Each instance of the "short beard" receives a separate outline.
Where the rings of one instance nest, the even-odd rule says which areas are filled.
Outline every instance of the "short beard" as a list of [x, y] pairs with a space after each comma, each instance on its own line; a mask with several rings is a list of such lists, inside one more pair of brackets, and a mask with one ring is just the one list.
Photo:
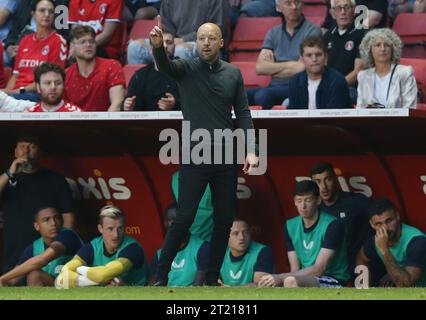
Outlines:
[[51, 101], [48, 99], [44, 97], [42, 97], [42, 102], [47, 105], [52, 106], [56, 106], [62, 101], [62, 97], [61, 96], [56, 99], [52, 101]]

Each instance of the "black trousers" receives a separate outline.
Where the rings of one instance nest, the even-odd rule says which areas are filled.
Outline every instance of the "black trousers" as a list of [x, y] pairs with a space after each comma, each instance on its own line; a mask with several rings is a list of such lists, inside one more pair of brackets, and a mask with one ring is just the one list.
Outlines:
[[229, 235], [230, 231], [236, 211], [237, 169], [237, 165], [209, 165], [203, 164], [199, 165], [190, 164], [186, 165], [181, 165], [179, 176], [179, 192], [177, 214], [176, 219], [168, 230], [166, 235], [158, 265], [157, 280], [167, 284], [167, 276], [170, 270], [173, 260], [177, 254], [179, 245], [184, 238], [193, 222], [197, 212], [198, 206], [208, 184], [210, 184], [214, 213], [213, 219], [214, 225], [210, 247], [209, 266], [206, 275], [205, 284], [216, 284], [219, 277], [224, 256], [228, 243]]

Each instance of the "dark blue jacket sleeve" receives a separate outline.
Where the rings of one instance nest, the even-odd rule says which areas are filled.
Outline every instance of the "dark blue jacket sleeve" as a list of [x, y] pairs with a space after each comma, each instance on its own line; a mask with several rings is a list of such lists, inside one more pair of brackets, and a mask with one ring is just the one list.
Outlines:
[[53, 240], [53, 242], [59, 242], [63, 244], [65, 246], [66, 250], [65, 254], [68, 255], [75, 255], [78, 250], [82, 247], [82, 243], [80, 239], [74, 231], [68, 230], [62, 230]]
[[363, 248], [365, 256], [371, 261], [371, 260], [375, 260], [378, 258], [379, 258], [377, 253], [375, 249], [375, 247], [374, 234], [370, 236], [369, 236], [365, 242], [364, 243]]
[[328, 98], [325, 103], [326, 109], [346, 109], [351, 107], [349, 92], [349, 89], [346, 81], [343, 76], [332, 80], [332, 85], [330, 86]]
[[133, 264], [133, 268], [138, 268], [142, 267], [145, 261], [145, 257], [144, 252], [141, 246], [135, 243], [132, 243], [125, 248], [120, 252], [119, 257], [125, 258], [129, 259], [132, 263]]
[[287, 251], [295, 251], [293, 244], [288, 232], [287, 225], [286, 223], [283, 231], [284, 239]]
[[271, 273], [271, 275], [274, 271], [274, 259], [271, 251], [269, 247], [265, 247], [260, 251], [258, 255], [256, 264], [254, 267], [254, 272], [262, 272]]
[[17, 263], [17, 265], [19, 265], [23, 263], [33, 257], [33, 244], [31, 244], [23, 251]]
[[210, 246], [208, 242], [206, 240], [200, 247], [197, 254], [197, 271], [205, 271], [208, 269], [209, 255], [209, 250]]
[[90, 266], [93, 264], [94, 255], [94, 251], [92, 246], [91, 244], [87, 244], [79, 249], [76, 255], [77, 255], [86, 262], [87, 265]]
[[306, 90], [302, 90], [302, 89], [299, 85], [303, 73], [298, 73], [290, 78], [289, 83], [289, 102], [288, 109], [308, 109], [309, 99], [306, 87]]
[[419, 268], [426, 269], [426, 237], [424, 236], [420, 236], [412, 239], [407, 249], [407, 258], [405, 266], [415, 267]]
[[344, 240], [345, 234], [345, 229], [343, 223], [338, 220], [334, 220], [328, 227], [326, 233], [324, 237], [324, 241], [322, 245], [322, 248], [330, 249], [331, 250], [338, 251], [340, 248]]

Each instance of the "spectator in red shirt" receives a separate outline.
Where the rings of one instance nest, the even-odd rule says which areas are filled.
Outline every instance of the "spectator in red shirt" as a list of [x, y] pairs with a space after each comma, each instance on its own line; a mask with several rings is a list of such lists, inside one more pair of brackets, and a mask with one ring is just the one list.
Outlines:
[[120, 22], [124, 5], [124, 0], [99, 0], [95, 1], [87, 0], [70, 0], [69, 9], [69, 24], [71, 24], [73, 29], [77, 25], [86, 25], [92, 27], [96, 34], [96, 44], [98, 48], [98, 56], [115, 59], [119, 58], [121, 43], [121, 33], [118, 27]]
[[80, 108], [70, 103], [68, 103], [63, 100], [64, 90], [64, 86], [66, 74], [64, 69], [58, 65], [53, 63], [44, 63], [34, 69], [35, 79], [37, 90], [41, 97], [41, 102], [28, 110], [28, 112], [81, 112]]
[[120, 107], [124, 98], [125, 90], [125, 79], [121, 65], [115, 60], [96, 57], [95, 31], [91, 28], [87, 26], [76, 26], [71, 32], [71, 51], [77, 61], [66, 70], [66, 96], [69, 101], [77, 105], [84, 111], [120, 111]]
[[40, 97], [36, 92], [36, 85], [34, 81], [34, 74], [33, 69], [44, 62], [54, 62], [64, 67], [67, 57], [67, 45], [66, 40], [53, 30], [54, 14], [54, 10], [55, 6], [53, 0], [39, 0], [34, 2], [32, 14], [36, 23], [36, 32], [27, 35], [21, 40], [15, 62], [13, 73], [4, 91], [17, 99], [23, 100], [40, 101]]

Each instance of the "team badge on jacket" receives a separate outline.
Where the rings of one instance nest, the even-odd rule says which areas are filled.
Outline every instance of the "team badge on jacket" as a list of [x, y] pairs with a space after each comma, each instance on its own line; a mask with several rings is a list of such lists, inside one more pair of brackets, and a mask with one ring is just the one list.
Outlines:
[[354, 42], [352, 41], [347, 41], [345, 45], [345, 49], [348, 51], [352, 51], [354, 47]]

